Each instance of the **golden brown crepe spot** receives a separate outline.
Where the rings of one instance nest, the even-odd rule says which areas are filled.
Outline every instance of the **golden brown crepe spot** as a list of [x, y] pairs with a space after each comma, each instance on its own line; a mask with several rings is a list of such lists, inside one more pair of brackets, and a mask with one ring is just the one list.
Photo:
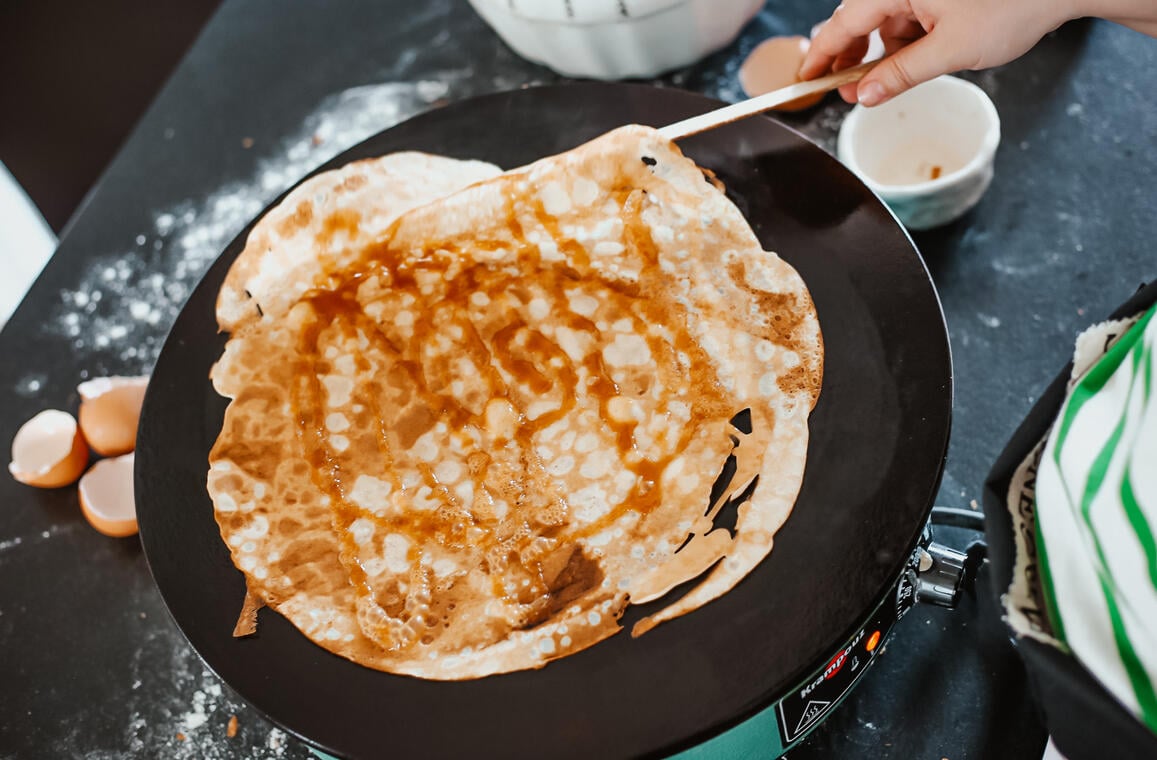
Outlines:
[[777, 384], [784, 393], [790, 395], [801, 394], [812, 397], [819, 395], [819, 384], [815, 372], [801, 364], [788, 370], [777, 378]]
[[365, 186], [369, 181], [365, 174], [351, 174], [344, 179], [337, 187], [337, 191], [346, 193], [358, 190]]
[[335, 239], [342, 235], [351, 240], [357, 236], [361, 216], [357, 211], [350, 209], [339, 209], [328, 216], [324, 221], [318, 239], [319, 246], [323, 250], [327, 249]]
[[805, 355], [813, 354], [814, 338], [801, 333], [801, 328], [810, 321], [815, 309], [807, 292], [769, 292], [749, 285], [747, 266], [741, 261], [733, 261], [726, 267], [731, 280], [753, 296], [758, 309], [766, 321], [767, 338], [776, 344]]
[[282, 218], [276, 225], [276, 233], [283, 237], [289, 237], [308, 228], [313, 219], [313, 207], [310, 202], [303, 200], [295, 206], [293, 213]]

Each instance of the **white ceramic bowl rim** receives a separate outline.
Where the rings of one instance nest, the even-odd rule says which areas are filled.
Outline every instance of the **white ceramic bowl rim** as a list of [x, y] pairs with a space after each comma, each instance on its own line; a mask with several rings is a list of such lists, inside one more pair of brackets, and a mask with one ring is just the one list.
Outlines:
[[1000, 124], [999, 115], [992, 101], [982, 89], [973, 83], [957, 77], [944, 75], [925, 84], [941, 82], [958, 88], [974, 97], [986, 114], [988, 125], [980, 145], [970, 160], [963, 166], [938, 178], [912, 184], [883, 184], [875, 181], [861, 170], [851, 137], [858, 124], [865, 107], [857, 105], [846, 119], [843, 129], [848, 130], [846, 141], [847, 150], [844, 159], [857, 175], [878, 194], [898, 199], [930, 194], [955, 184], [961, 180], [978, 172], [993, 159], [1000, 140]]
[[[592, 12], [592, 0], [470, 0], [476, 4], [485, 4], [494, 10], [522, 19], [574, 25], [585, 25], [611, 23], [625, 23], [661, 12], [676, 6], [689, 4], [690, 0], [601, 0]], [[726, 3], [736, 0], [721, 0]]]

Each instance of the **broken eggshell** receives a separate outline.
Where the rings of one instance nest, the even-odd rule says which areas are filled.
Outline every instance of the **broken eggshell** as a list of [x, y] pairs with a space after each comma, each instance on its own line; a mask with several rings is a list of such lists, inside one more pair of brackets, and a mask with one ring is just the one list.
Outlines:
[[[756, 47], [744, 62], [739, 72], [739, 81], [747, 97], [755, 97], [800, 82], [798, 73], [810, 44], [808, 38], [801, 36], [784, 36], [767, 39]], [[776, 107], [772, 110], [795, 111], [806, 109], [818, 103], [827, 94], [821, 92], [794, 100]]]
[[77, 389], [81, 399], [78, 416], [80, 428], [85, 438], [94, 451], [102, 456], [117, 456], [128, 453], [134, 449], [141, 408], [149, 377], [107, 377], [90, 380], [80, 384]]
[[93, 527], [102, 534], [113, 537], [124, 537], [136, 534], [138, 530], [135, 509], [133, 478], [135, 455], [130, 453], [124, 455], [99, 461], [80, 479], [78, 489], [79, 502], [84, 516]]
[[49, 409], [41, 412], [25, 423], [18, 431], [13, 441], [9, 471], [17, 481], [29, 485], [44, 488], [57, 488], [72, 484], [79, 478], [88, 462], [89, 455], [88, 448], [76, 419], [67, 412]]

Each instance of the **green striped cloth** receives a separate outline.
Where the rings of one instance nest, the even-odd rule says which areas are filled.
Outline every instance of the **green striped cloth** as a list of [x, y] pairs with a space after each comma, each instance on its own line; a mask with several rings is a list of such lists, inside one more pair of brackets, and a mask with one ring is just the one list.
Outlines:
[[1055, 635], [1115, 697], [1153, 731], [1157, 729], [1157, 461], [1157, 305], [1142, 316], [1072, 387], [1042, 455], [1036, 483], [1036, 541], [1046, 606]]

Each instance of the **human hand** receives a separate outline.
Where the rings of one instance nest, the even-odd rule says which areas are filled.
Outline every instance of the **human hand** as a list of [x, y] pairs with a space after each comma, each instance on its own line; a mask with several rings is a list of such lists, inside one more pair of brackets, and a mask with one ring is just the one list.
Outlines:
[[887, 57], [859, 82], [839, 88], [842, 97], [849, 102], [859, 102], [867, 106], [877, 105], [922, 82], [943, 74], [966, 69], [977, 70], [1008, 63], [1027, 51], [1047, 33], [1078, 14], [1062, 0], [862, 0], [845, 0], [816, 34], [799, 72], [802, 79], [812, 79], [830, 70], [839, 70], [860, 63], [868, 48], [868, 35], [878, 27]]

